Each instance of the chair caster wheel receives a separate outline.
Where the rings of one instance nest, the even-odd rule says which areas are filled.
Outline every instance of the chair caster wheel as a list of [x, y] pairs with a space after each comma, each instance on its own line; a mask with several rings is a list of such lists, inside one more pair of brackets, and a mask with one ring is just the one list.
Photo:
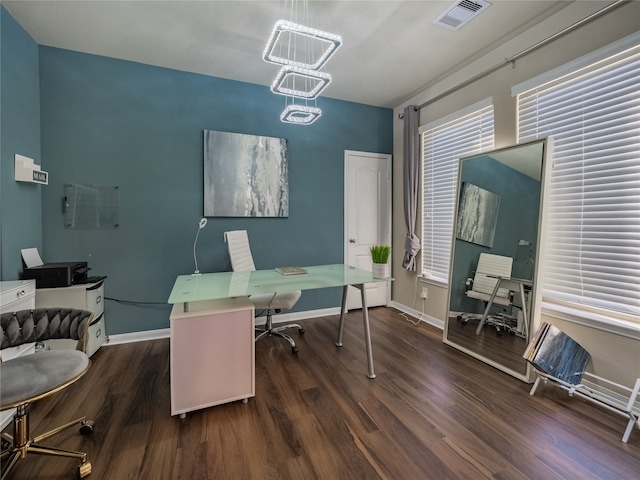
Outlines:
[[299, 350], [298, 347], [294, 346], [291, 349], [293, 354], [297, 354]]
[[[81, 435], [86, 436], [87, 436], [93, 433], [93, 431], [94, 421], [89, 420], [91, 421], [83, 421], [79, 431]], [[89, 469], [90, 471], [90, 467], [89, 465]]]
[[0, 440], [1, 450], [3, 453], [8, 450], [12, 447], [12, 443], [7, 440], [4, 438], [3, 438]]
[[84, 461], [78, 468], [78, 478], [83, 478], [91, 474], [91, 463], [88, 461]]
[[300, 328], [298, 329], [299, 335], [303, 335], [305, 332], [304, 328]]

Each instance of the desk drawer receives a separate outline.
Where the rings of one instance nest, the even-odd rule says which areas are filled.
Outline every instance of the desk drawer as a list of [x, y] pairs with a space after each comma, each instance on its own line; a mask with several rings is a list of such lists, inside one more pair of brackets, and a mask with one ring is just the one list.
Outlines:
[[36, 308], [42, 308], [57, 307], [81, 309], [91, 311], [96, 319], [104, 310], [104, 282], [101, 281], [93, 284], [81, 284], [68, 287], [37, 289], [36, 294]]
[[93, 312], [95, 317], [98, 317], [104, 310], [104, 283], [100, 282], [91, 287], [87, 288], [86, 295], [86, 309]]
[[4, 313], [34, 308], [35, 302], [35, 280], [25, 280], [23, 281], [7, 281], [1, 282], [0, 297], [0, 311]]

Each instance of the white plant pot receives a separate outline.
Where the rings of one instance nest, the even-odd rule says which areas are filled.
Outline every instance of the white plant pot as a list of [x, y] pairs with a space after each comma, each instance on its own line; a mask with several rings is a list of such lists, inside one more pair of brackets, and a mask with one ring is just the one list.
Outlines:
[[374, 277], [377, 278], [389, 278], [390, 276], [390, 266], [388, 263], [382, 264], [377, 263], [373, 263], [372, 266], [372, 272]]

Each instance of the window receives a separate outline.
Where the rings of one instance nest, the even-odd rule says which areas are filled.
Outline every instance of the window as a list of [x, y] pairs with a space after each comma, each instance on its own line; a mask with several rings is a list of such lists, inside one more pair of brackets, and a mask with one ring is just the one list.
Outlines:
[[543, 251], [542, 294], [548, 308], [573, 310], [582, 317], [591, 318], [598, 323], [625, 324], [640, 322], [640, 85], [640, 34], [617, 43], [613, 55], [611, 46], [580, 61], [585, 64], [568, 72], [556, 71], [553, 79], [545, 78], [536, 87], [514, 88], [517, 97], [519, 142], [548, 137], [552, 138], [550, 182], [546, 187], [546, 244]]
[[459, 159], [468, 156], [493, 149], [494, 138], [493, 108], [490, 98], [477, 104], [439, 120], [421, 127], [423, 170], [423, 199], [422, 266], [421, 273], [423, 277], [444, 283], [448, 283], [458, 173]]

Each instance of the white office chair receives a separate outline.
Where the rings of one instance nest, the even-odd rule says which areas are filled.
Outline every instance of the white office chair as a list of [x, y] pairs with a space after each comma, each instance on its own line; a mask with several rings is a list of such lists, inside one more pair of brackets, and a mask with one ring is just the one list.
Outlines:
[[[267, 317], [265, 325], [256, 327], [258, 334], [254, 341], [259, 341], [262, 337], [274, 335], [286, 339], [290, 344], [293, 353], [297, 353], [298, 349], [292, 337], [282, 331], [289, 328], [297, 328], [300, 335], [304, 334], [304, 329], [298, 324], [289, 324], [273, 328], [272, 317], [274, 312], [278, 312], [282, 309], [291, 309], [301, 296], [301, 290], [291, 292], [259, 294], [249, 296], [256, 309], [262, 309], [266, 311]], [[256, 270], [252, 256], [246, 229], [224, 232], [224, 239], [227, 244], [233, 272], [247, 272]]]
[[[467, 297], [480, 300], [487, 306], [491, 300], [491, 297], [498, 281], [498, 277], [510, 278], [512, 269], [513, 258], [497, 255], [485, 253], [481, 253], [478, 262], [471, 289], [467, 290], [465, 293]], [[503, 288], [499, 288], [491, 304], [506, 307], [511, 305], [511, 293], [509, 289]], [[478, 315], [461, 315], [461, 319], [465, 324], [470, 319], [479, 319]], [[494, 322], [490, 320], [486, 322], [494, 325], [500, 334], [500, 324], [505, 322], [503, 318], [498, 322]]]

